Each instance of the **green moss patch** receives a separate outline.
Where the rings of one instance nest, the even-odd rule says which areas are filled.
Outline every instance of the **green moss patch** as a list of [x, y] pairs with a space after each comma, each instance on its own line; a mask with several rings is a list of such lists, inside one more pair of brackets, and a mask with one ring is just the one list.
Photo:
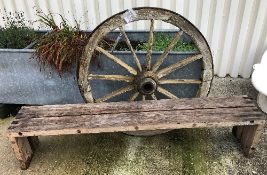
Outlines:
[[207, 139], [208, 131], [209, 130], [203, 129], [184, 129], [182, 130], [178, 130], [172, 133], [169, 133], [169, 137], [171, 141], [175, 141], [173, 142], [182, 149], [182, 158], [183, 166], [182, 173], [185, 175], [196, 175], [207, 174], [208, 166], [207, 168], [207, 163], [209, 158], [207, 153], [209, 150], [209, 140]]
[[181, 130], [175, 130], [168, 133], [149, 137], [134, 137], [125, 135], [123, 139], [124, 145], [99, 139], [100, 143], [107, 144], [103, 150], [102, 154], [98, 154], [102, 147], [98, 148], [97, 147], [98, 153], [91, 152], [93, 159], [88, 158], [87, 170], [85, 174], [109, 174], [114, 175], [118, 174], [129, 175], [146, 175], [148, 174], [159, 175], [194, 174], [208, 174], [208, 167], [207, 163], [209, 159], [208, 153], [210, 146], [210, 141], [207, 137], [209, 131], [204, 129], [183, 129]]
[[113, 166], [118, 163], [118, 160], [122, 158], [126, 149], [125, 140], [126, 135], [120, 133], [118, 134], [99, 134], [95, 135], [95, 137], [94, 142], [87, 146], [91, 148], [87, 150], [88, 157], [83, 160], [86, 164], [86, 168], [83, 174], [86, 175], [108, 174], [110, 174], [112, 171]]

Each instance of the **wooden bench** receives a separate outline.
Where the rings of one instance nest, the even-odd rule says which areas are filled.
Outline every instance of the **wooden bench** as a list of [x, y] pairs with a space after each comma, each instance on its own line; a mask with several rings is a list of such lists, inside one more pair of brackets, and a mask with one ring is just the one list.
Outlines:
[[256, 106], [252, 100], [243, 96], [242, 97], [220, 98], [201, 98], [168, 100], [148, 101], [134, 102], [122, 102], [104, 103], [84, 104], [62, 105], [29, 106], [22, 108], [9, 128], [8, 133], [11, 143], [13, 149], [22, 169], [27, 169], [32, 158], [35, 145], [38, 144], [38, 136], [58, 135], [79, 134], [128, 131], [161, 130], [169, 129], [188, 128], [213, 127], [217, 127], [234, 126], [233, 131], [234, 135], [241, 141], [245, 155], [249, 156], [253, 153], [262, 133], [265, 122], [265, 116]]

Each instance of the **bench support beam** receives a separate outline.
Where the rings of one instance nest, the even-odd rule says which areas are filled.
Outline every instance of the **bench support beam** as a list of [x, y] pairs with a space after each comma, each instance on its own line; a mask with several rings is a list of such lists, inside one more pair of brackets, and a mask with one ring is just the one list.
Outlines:
[[23, 170], [25, 170], [29, 167], [31, 160], [33, 156], [33, 152], [37, 145], [38, 141], [38, 137], [10, 137], [9, 139], [11, 143], [11, 146], [14, 152], [16, 157], [20, 164], [20, 168]]
[[246, 157], [250, 157], [253, 156], [254, 152], [255, 152], [256, 146], [259, 142], [264, 129], [264, 125], [245, 125], [243, 126], [234, 126], [233, 129], [233, 133], [235, 137], [239, 140], [243, 149], [244, 154]]

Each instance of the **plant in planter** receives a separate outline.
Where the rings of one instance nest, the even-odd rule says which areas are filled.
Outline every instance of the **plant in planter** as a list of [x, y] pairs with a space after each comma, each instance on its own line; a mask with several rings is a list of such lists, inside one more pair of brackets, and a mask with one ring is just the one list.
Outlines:
[[[160, 33], [156, 33], [154, 38], [152, 50], [155, 51], [163, 51], [167, 48], [169, 43], [171, 42], [172, 38], [172, 37], [170, 34], [166, 33], [158, 32]], [[174, 46], [172, 50], [172, 51], [177, 52], [194, 52], [199, 50], [193, 42], [187, 42], [180, 40]], [[145, 42], [141, 44], [138, 44], [136, 49], [142, 51], [146, 51], [148, 47], [148, 43], [146, 42]]]
[[[22, 12], [17, 12], [11, 13], [4, 12], [8, 15], [4, 16], [3, 14], [2, 18], [4, 22], [4, 26], [0, 26], [0, 48], [5, 48], [20, 49], [24, 48], [36, 39], [36, 35], [33, 29], [32, 28], [27, 26], [28, 21], [25, 20], [24, 13]], [[0, 118], [4, 118], [10, 115], [15, 115], [18, 110], [21, 106], [20, 105], [4, 104], [0, 104]]]
[[[4, 49], [0, 50], [0, 64], [4, 66], [5, 70], [0, 73], [0, 81], [2, 82], [0, 85], [0, 103], [9, 104], [28, 104], [33, 105], [52, 104], [77, 103], [83, 102], [77, 84], [75, 69], [69, 69], [71, 66], [74, 67], [77, 59], [79, 58], [85, 43], [88, 37], [85, 32], [81, 32], [78, 27], [71, 27], [62, 17], [63, 21], [58, 27], [53, 19], [51, 14], [47, 15], [39, 16], [41, 22], [50, 27], [51, 31], [35, 40], [31, 45], [34, 43], [34, 49]], [[41, 69], [40, 64], [42, 62], [41, 66], [45, 65], [46, 69]]]
[[85, 33], [80, 30], [78, 24], [74, 27], [70, 26], [64, 18], [60, 15], [62, 21], [60, 25], [57, 25], [54, 20], [52, 14], [46, 15], [42, 13], [38, 13], [40, 19], [39, 21], [43, 23], [47, 26], [51, 28], [51, 31], [37, 40], [36, 49], [35, 55], [38, 60], [45, 65], [49, 64], [49, 65], [53, 67], [60, 73], [70, 68], [74, 64], [75, 64], [78, 58], [80, 58], [85, 45], [87, 44], [88, 37]]
[[[160, 52], [165, 50], [172, 39], [173, 38], [172, 34], [173, 32], [166, 31], [164, 32], [155, 32], [152, 50], [156, 52]], [[197, 46], [190, 40], [192, 39], [188, 40], [180, 39], [171, 50], [173, 52], [197, 52], [198, 50]], [[147, 51], [148, 44], [147, 41], [140, 40], [136, 39], [132, 38], [130, 38], [133, 49], [137, 51]], [[115, 51], [130, 51], [129, 46], [128, 48], [127, 43], [123, 40], [122, 40], [117, 43]], [[111, 50], [111, 49], [115, 42], [113, 38], [113, 41], [109, 36], [109, 43], [103, 47], [107, 50]], [[146, 32], [140, 32], [140, 35], [144, 35], [146, 38]], [[131, 37], [131, 33], [134, 33], [132, 31], [130, 34]]]
[[36, 35], [33, 29], [27, 26], [28, 21], [25, 20], [24, 13], [22, 12], [17, 12], [13, 13], [6, 13], [7, 15], [2, 17], [2, 18], [4, 22], [4, 26], [0, 28], [0, 48], [7, 48], [20, 49], [24, 48], [36, 39]]
[[[59, 14], [55, 15], [59, 15], [62, 21], [59, 25], [55, 22], [53, 18], [54, 14], [47, 14], [47, 15], [42, 12], [37, 12], [37, 16], [40, 18], [39, 21], [52, 30], [45, 35], [44, 35], [37, 40], [36, 46], [36, 50], [34, 56], [39, 61], [44, 65], [48, 65], [56, 69], [58, 73], [62, 73], [68, 71], [72, 66], [76, 64], [79, 58], [81, 58], [84, 49], [88, 41], [89, 36], [83, 31], [81, 31], [78, 23], [76, 20], [76, 26], [71, 26], [63, 16]], [[100, 44], [104, 47], [111, 47], [111, 45], [114, 41], [104, 38]]]

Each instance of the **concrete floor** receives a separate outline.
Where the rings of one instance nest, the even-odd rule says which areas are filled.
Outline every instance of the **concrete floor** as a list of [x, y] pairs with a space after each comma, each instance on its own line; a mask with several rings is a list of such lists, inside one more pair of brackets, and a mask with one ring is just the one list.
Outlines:
[[[174, 130], [168, 133], [160, 135], [148, 137], [136, 137], [130, 136], [120, 133], [68, 136], [40, 137], [40, 145], [35, 154], [29, 169], [25, 171], [21, 171], [13, 154], [9, 143], [6, 137], [6, 130], [12, 120], [12, 117], [0, 121], [0, 175], [15, 175], [19, 174], [26, 175], [36, 174], [55, 175], [67, 174], [100, 175], [104, 174], [113, 175], [134, 175], [138, 174], [142, 175], [151, 174], [157, 175], [194, 174], [252, 174], [267, 175], [267, 130], [265, 127], [265, 132], [257, 149], [255, 156], [250, 159], [245, 158], [241, 152], [240, 146], [231, 133], [230, 128], [210, 129], [188, 129]], [[256, 98], [257, 94], [248, 79], [215, 78], [211, 89], [210, 96], [227, 96], [247, 94], [251, 97]]]

